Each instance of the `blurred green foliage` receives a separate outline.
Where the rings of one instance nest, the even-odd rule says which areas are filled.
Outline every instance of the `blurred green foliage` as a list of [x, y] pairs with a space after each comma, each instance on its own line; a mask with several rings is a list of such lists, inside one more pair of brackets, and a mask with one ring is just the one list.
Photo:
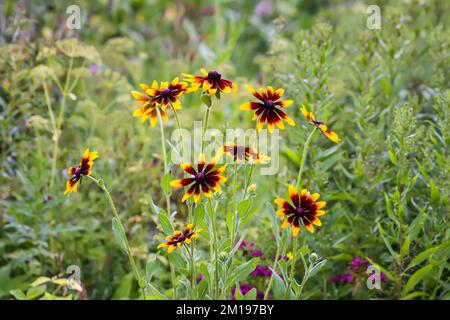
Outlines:
[[[237, 97], [223, 97], [221, 107], [212, 112], [211, 127], [254, 127], [247, 113], [239, 111], [239, 104], [249, 99], [243, 84], [268, 84], [286, 89], [286, 95], [296, 102], [288, 111], [298, 125], [282, 132], [282, 158], [278, 175], [259, 177], [252, 215], [244, 227], [246, 234], [270, 258], [276, 251], [270, 228], [271, 203], [275, 195], [283, 194], [295, 177], [299, 163], [298, 155], [308, 131], [299, 109], [303, 102], [343, 138], [336, 146], [319, 135], [311, 147], [304, 174], [309, 190], [318, 191], [328, 203], [324, 226], [313, 235], [301, 233], [310, 250], [329, 260], [309, 281], [303, 290], [305, 298], [406, 298], [449, 299], [449, 132], [449, 1], [375, 1], [382, 10], [382, 29], [370, 31], [366, 26], [368, 2], [359, 1], [186, 1], [166, 2], [153, 0], [111, 1], [78, 1], [83, 17], [81, 30], [70, 30], [65, 26], [66, 8], [74, 1], [4, 1], [0, 15], [4, 23], [0, 37], [0, 120], [2, 169], [0, 179], [0, 298], [50, 297], [43, 286], [29, 286], [40, 276], [67, 276], [66, 267], [80, 265], [85, 293], [77, 298], [137, 298], [133, 276], [111, 230], [111, 213], [101, 191], [88, 181], [84, 181], [79, 192], [67, 199], [63, 195], [67, 167], [77, 163], [86, 146], [99, 151], [100, 157], [94, 167], [95, 173], [104, 179], [115, 200], [141, 269], [155, 257], [156, 246], [164, 237], [157, 227], [159, 218], [152, 211], [152, 198], [162, 207], [164, 195], [160, 187], [163, 168], [160, 151], [159, 133], [130, 116], [136, 106], [129, 93], [138, 83], [169, 79], [184, 72], [197, 73], [200, 67], [214, 68], [236, 81], [240, 89]], [[388, 280], [381, 291], [369, 290], [365, 287], [337, 286], [327, 281], [333, 275], [345, 272], [347, 263], [356, 255], [368, 258], [386, 273]], [[157, 273], [153, 281], [163, 291], [170, 290], [170, 276], [165, 255], [157, 255]], [[199, 99], [186, 97], [181, 112], [184, 125], [201, 119]], [[174, 210], [180, 209], [175, 221], [184, 221], [186, 213], [179, 203], [180, 192], [173, 192]], [[56, 138], [59, 145], [54, 184], [51, 184], [53, 147]], [[62, 109], [60, 129], [49, 115], [49, 104], [57, 117]], [[259, 279], [253, 283], [262, 291], [265, 285]], [[171, 118], [166, 128], [176, 128]], [[70, 63], [74, 69], [68, 77]], [[66, 94], [62, 95], [68, 79]]]

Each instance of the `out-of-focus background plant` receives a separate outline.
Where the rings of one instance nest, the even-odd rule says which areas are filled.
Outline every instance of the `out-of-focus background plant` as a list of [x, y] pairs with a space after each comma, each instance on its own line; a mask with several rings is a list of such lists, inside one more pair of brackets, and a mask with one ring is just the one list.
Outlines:
[[[305, 298], [327, 299], [352, 298], [397, 298], [449, 299], [449, 291], [449, 128], [450, 2], [443, 0], [422, 1], [416, 0], [375, 1], [381, 8], [382, 21], [381, 30], [369, 30], [366, 25], [368, 1], [313, 0], [271, 1], [118, 1], [3, 1], [0, 5], [0, 150], [1, 154], [0, 197], [0, 299], [67, 298], [136, 298], [136, 284], [127, 262], [115, 241], [111, 227], [111, 213], [101, 191], [86, 180], [68, 202], [63, 194], [67, 168], [76, 163], [86, 147], [100, 151], [94, 170], [106, 181], [116, 203], [141, 269], [154, 258], [157, 245], [163, 237], [151, 208], [151, 198], [163, 207], [163, 196], [160, 186], [163, 167], [158, 132], [131, 117], [136, 105], [129, 92], [140, 83], [174, 78], [183, 72], [196, 73], [201, 66], [216, 69], [235, 81], [241, 89], [236, 97], [222, 97], [221, 107], [211, 113], [210, 127], [253, 128], [248, 114], [239, 111], [239, 104], [249, 98], [243, 87], [247, 83], [286, 88], [286, 96], [295, 101], [290, 114], [298, 124], [282, 133], [280, 170], [276, 176], [261, 176], [257, 182], [252, 216], [242, 228], [247, 229], [246, 238], [264, 253], [269, 265], [276, 252], [269, 220], [272, 199], [283, 190], [299, 167], [298, 149], [302, 148], [308, 130], [299, 109], [304, 102], [343, 138], [340, 144], [331, 146], [325, 139], [317, 139], [311, 148], [303, 177], [311, 190], [319, 190], [328, 203], [328, 212], [323, 227], [313, 235], [303, 233], [311, 251], [327, 259], [327, 263], [310, 278], [303, 292]], [[357, 273], [337, 279], [336, 275], [348, 274], [348, 266], [356, 255], [381, 268], [386, 277], [381, 290], [368, 290]], [[152, 282], [164, 292], [171, 290], [170, 275], [165, 255], [158, 255], [158, 270]], [[186, 124], [201, 119], [200, 100], [187, 96], [183, 102], [182, 116]], [[66, 26], [67, 6], [78, 4], [82, 14], [81, 30], [71, 30]], [[269, 278], [252, 274], [242, 284], [240, 289], [254, 287], [263, 292]], [[76, 265], [81, 268], [81, 288], [67, 280], [67, 266]], [[181, 207], [175, 221], [185, 221], [186, 214]], [[180, 202], [180, 192], [174, 192], [173, 202]], [[166, 127], [175, 129], [174, 119], [170, 119]], [[305, 265], [299, 263], [298, 272], [303, 275]], [[249, 254], [238, 256], [245, 262]]]

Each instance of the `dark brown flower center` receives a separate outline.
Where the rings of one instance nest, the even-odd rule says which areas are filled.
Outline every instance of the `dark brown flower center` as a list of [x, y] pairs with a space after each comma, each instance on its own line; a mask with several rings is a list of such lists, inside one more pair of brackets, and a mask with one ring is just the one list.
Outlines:
[[195, 179], [198, 183], [199, 182], [203, 181], [205, 177], [204, 173], [200, 172], [195, 175]]
[[296, 210], [297, 215], [301, 216], [302, 214], [303, 216], [304, 211], [305, 210], [301, 207], [297, 207]]
[[266, 107], [270, 108], [274, 108], [275, 106], [275, 102], [272, 100], [266, 100], [264, 103]]
[[208, 79], [212, 81], [217, 82], [221, 80], [221, 74], [216, 71], [210, 71], [208, 74]]
[[162, 90], [161, 91], [160, 95], [162, 96], [166, 96], [170, 94], [171, 90], [168, 88]]

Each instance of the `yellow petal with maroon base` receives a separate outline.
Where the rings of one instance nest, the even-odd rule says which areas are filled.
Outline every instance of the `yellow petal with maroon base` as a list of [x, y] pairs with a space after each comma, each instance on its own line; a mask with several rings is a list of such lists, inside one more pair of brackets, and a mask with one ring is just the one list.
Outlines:
[[289, 106], [293, 104], [293, 100], [289, 100], [291, 99], [287, 100], [280, 101], [280, 107], [283, 107], [284, 108]]
[[322, 226], [322, 224], [320, 220], [316, 217], [310, 222], [313, 224], [317, 226]]
[[313, 194], [309, 197], [315, 202], [320, 196], [320, 194], [316, 193]]
[[176, 188], [185, 186], [186, 185], [182, 183], [186, 180], [184, 179], [178, 179], [176, 180], [170, 181], [170, 186]]
[[292, 234], [294, 237], [298, 234], [300, 230], [300, 226], [295, 226], [293, 223], [292, 225]]
[[157, 248], [158, 249], [163, 248], [168, 246], [168, 243], [166, 242], [159, 244]]
[[274, 201], [274, 203], [281, 207], [283, 207], [283, 206], [287, 201], [283, 199], [279, 198], [276, 198]]
[[327, 213], [323, 210], [316, 210], [315, 215], [316, 216], [321, 216], [326, 214]]
[[151, 112], [150, 119], [150, 124], [152, 128], [154, 128], [157, 122], [158, 117], [157, 112], [158, 111], [154, 110]]
[[290, 226], [291, 225], [287, 219], [285, 220], [284, 221], [281, 226], [282, 229], [284, 229]]
[[326, 204], [326, 202], [324, 201], [318, 201], [320, 202], [316, 202], [317, 210], [323, 208]]

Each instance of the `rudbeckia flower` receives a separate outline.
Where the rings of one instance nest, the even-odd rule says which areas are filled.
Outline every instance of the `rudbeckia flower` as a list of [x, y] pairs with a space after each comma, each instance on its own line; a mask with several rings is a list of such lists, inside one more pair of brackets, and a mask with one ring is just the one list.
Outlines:
[[334, 132], [329, 129], [328, 128], [322, 121], [316, 121], [313, 112], [308, 112], [304, 105], [303, 107], [302, 105], [301, 111], [304, 116], [309, 122], [317, 127], [327, 138], [336, 143], [338, 143], [340, 140], [339, 136]]
[[223, 79], [221, 74], [216, 71], [210, 71], [208, 72], [204, 69], [200, 69], [202, 76], [197, 76], [189, 74], [183, 74], [187, 82], [190, 82], [192, 87], [191, 90], [195, 92], [200, 88], [202, 88], [202, 92], [207, 92], [210, 96], [214, 95], [217, 91], [225, 93], [231, 92], [236, 93], [237, 87], [235, 83], [227, 79]]
[[144, 94], [137, 91], [132, 91], [132, 96], [137, 100], [140, 105], [140, 107], [134, 111], [133, 116], [136, 117], [141, 117], [141, 121], [144, 122], [149, 119], [152, 129], [156, 125], [158, 117], [158, 112], [160, 112], [161, 116], [164, 121], [168, 121], [168, 117], [164, 110], [166, 105], [158, 105], [149, 94], [153, 92], [148, 85], [144, 84], [140, 84], [140, 87], [144, 90]]
[[281, 208], [275, 213], [285, 220], [280, 227], [285, 228], [291, 225], [292, 227], [292, 235], [295, 236], [299, 233], [301, 222], [309, 232], [313, 234], [314, 230], [313, 225], [319, 226], [323, 225], [317, 217], [324, 215], [326, 211], [321, 210], [326, 204], [325, 200], [317, 202], [317, 199], [321, 196], [317, 193], [311, 194], [305, 189], [302, 190], [299, 195], [296, 188], [290, 184], [289, 189], [289, 195], [292, 203], [289, 202], [283, 199], [278, 198], [273, 201]]
[[152, 97], [151, 102], [164, 106], [164, 107], [171, 106], [176, 109], [181, 109], [181, 103], [179, 97], [184, 93], [188, 92], [187, 86], [189, 85], [185, 82], [180, 82], [178, 76], [170, 82], [161, 82], [159, 86], [157, 80], [153, 81], [151, 88], [147, 88], [145, 91], [148, 95]]
[[188, 224], [190, 225], [186, 226], [183, 232], [178, 231], [178, 230], [173, 232], [173, 234], [166, 237], [166, 242], [160, 244], [157, 248], [159, 249], [164, 247], [168, 247], [168, 252], [170, 253], [174, 250], [180, 247], [184, 244], [190, 244], [191, 240], [197, 238], [199, 233], [203, 230], [200, 228], [193, 230], [193, 224]]
[[66, 184], [66, 189], [64, 194], [69, 194], [72, 192], [76, 192], [83, 176], [88, 176], [91, 174], [91, 170], [95, 159], [98, 158], [98, 151], [91, 152], [87, 148], [84, 153], [81, 161], [78, 166], [69, 168], [68, 173], [73, 176], [73, 177], [68, 180]]
[[287, 107], [293, 103], [293, 100], [280, 100], [284, 93], [283, 89], [274, 90], [271, 86], [267, 86], [267, 91], [260, 87], [259, 91], [254, 90], [252, 87], [247, 85], [246, 87], [254, 97], [258, 99], [258, 102], [249, 102], [245, 103], [240, 106], [240, 110], [251, 110], [255, 111], [253, 121], [258, 119], [257, 129], [258, 131], [262, 129], [266, 121], [270, 134], [276, 125], [281, 130], [286, 129], [282, 121], [286, 121], [289, 125], [294, 126], [295, 122], [281, 109]]
[[212, 190], [218, 191], [222, 190], [220, 184], [226, 182], [226, 177], [220, 175], [226, 168], [226, 164], [216, 169], [217, 157], [210, 162], [209, 164], [205, 165], [205, 159], [203, 154], [200, 154], [199, 160], [197, 166], [197, 171], [191, 164], [185, 163], [180, 165], [182, 169], [190, 175], [190, 177], [171, 181], [170, 184], [173, 187], [181, 187], [190, 186], [189, 188], [182, 198], [182, 202], [186, 201], [194, 192], [194, 202], [198, 204], [202, 192], [207, 197], [212, 197]]
[[232, 142], [227, 142], [222, 148], [221, 152], [231, 156], [233, 159], [239, 163], [245, 159], [246, 161], [254, 163], [262, 163], [270, 160], [270, 157], [258, 153], [255, 149], [248, 146], [238, 145]]

